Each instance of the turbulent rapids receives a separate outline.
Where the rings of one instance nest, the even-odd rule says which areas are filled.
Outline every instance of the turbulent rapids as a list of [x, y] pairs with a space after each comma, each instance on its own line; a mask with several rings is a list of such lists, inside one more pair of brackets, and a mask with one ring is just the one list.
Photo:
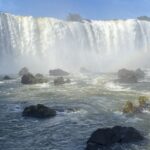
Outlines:
[[126, 67], [130, 66], [132, 68], [137, 66], [140, 67], [148, 67], [149, 56], [148, 56], [150, 44], [150, 22], [145, 20], [132, 19], [126, 20], [98, 21], [71, 22], [59, 20], [51, 18], [38, 18], [17, 16], [5, 13], [0, 13], [0, 72], [14, 72], [21, 68], [21, 67], [26, 66], [30, 68], [34, 71], [41, 71], [46, 72], [50, 68], [55, 68], [57, 67], [66, 69], [72, 71], [76, 71], [82, 67], [89, 68], [93, 71], [109, 71], [113, 69], [117, 69], [121, 67]]

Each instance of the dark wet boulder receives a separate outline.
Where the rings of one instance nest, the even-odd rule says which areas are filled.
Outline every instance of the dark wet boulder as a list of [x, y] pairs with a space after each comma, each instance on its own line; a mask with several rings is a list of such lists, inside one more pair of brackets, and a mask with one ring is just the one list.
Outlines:
[[23, 75], [21, 79], [21, 83], [24, 84], [36, 84], [37, 82], [35, 76], [30, 73]]
[[65, 79], [62, 77], [57, 77], [59, 78], [54, 79], [54, 85], [61, 85], [66, 83], [70, 83], [72, 81], [69, 79]]
[[137, 83], [138, 81], [138, 79], [135, 72], [131, 70], [123, 69], [122, 69], [118, 71], [118, 81], [122, 83]]
[[6, 74], [3, 78], [3, 80], [11, 80], [11, 77], [7, 75]]
[[55, 70], [50, 70], [49, 73], [50, 76], [68, 76], [69, 74], [69, 73], [63, 70], [59, 69], [53, 69]]
[[22, 114], [23, 116], [28, 117], [43, 118], [50, 118], [56, 116], [56, 111], [55, 110], [45, 106], [41, 104], [36, 104], [38, 105], [32, 105], [28, 107], [25, 108]]
[[19, 75], [22, 76], [28, 74], [29, 72], [28, 68], [25, 67], [23, 68], [19, 71]]
[[104, 148], [111, 149], [109, 148], [115, 144], [120, 144], [136, 142], [142, 141], [144, 138], [135, 128], [131, 127], [128, 127], [116, 126], [112, 128], [104, 128], [96, 130], [91, 136], [87, 142], [87, 146], [86, 150], [99, 150]]
[[140, 79], [144, 78], [145, 76], [145, 72], [139, 68], [135, 71], [135, 73], [137, 78]]

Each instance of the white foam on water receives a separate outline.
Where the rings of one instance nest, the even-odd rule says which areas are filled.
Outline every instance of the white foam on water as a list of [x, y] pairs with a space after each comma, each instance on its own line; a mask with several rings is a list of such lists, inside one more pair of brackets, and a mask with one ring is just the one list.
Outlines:
[[43, 83], [39, 84], [35, 84], [34, 87], [37, 88], [49, 88], [50, 84], [49, 86], [49, 83]]
[[148, 114], [150, 114], [150, 110], [145, 109], [141, 112]]
[[127, 123], [136, 123], [140, 121], [143, 121], [143, 119], [137, 117], [133, 117], [126, 120]]
[[124, 117], [123, 112], [119, 111], [115, 111], [114, 114], [117, 116], [122, 116], [123, 118], [123, 115]]
[[113, 82], [109, 82], [105, 84], [105, 88], [108, 90], [113, 91], [130, 91], [130, 88], [125, 88], [122, 86]]
[[4, 84], [4, 81], [0, 81], [0, 84]]

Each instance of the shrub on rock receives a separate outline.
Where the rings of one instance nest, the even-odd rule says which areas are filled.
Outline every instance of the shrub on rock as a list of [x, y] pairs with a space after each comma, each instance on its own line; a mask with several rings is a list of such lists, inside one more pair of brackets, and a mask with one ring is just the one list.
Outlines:
[[144, 107], [145, 106], [147, 101], [148, 101], [149, 98], [145, 96], [140, 96], [138, 100], [139, 100], [139, 105], [140, 107]]
[[135, 111], [135, 107], [134, 107], [132, 102], [128, 101], [127, 101], [123, 109], [123, 113], [133, 113]]

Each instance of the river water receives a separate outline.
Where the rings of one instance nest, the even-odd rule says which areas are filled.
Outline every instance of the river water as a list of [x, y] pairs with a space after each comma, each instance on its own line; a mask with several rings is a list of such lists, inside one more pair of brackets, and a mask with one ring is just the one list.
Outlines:
[[[116, 144], [112, 149], [117, 150], [150, 150], [150, 111], [145, 109], [142, 113], [130, 115], [129, 116], [122, 114], [122, 108], [126, 101], [129, 100], [136, 104], [138, 103], [138, 96], [144, 95], [150, 97], [150, 75], [148, 71], [145, 79], [135, 84], [120, 84], [114, 81], [118, 76], [114, 73], [109, 73], [94, 75], [70, 75], [71, 83], [59, 86], [54, 86], [52, 78], [49, 78], [49, 83], [30, 85], [21, 85], [19, 77], [15, 77], [13, 80], [5, 81], [0, 80], [0, 149], [3, 150], [84, 150], [86, 146], [86, 142], [92, 132], [96, 130], [97, 128], [110, 127], [117, 125], [130, 126], [134, 127], [140, 131], [144, 136], [146, 140], [140, 143], [127, 144], [121, 146]], [[25, 107], [34, 104], [38, 104], [38, 102], [57, 110], [57, 116], [49, 119], [42, 119], [26, 118], [22, 117], [22, 112]]]

